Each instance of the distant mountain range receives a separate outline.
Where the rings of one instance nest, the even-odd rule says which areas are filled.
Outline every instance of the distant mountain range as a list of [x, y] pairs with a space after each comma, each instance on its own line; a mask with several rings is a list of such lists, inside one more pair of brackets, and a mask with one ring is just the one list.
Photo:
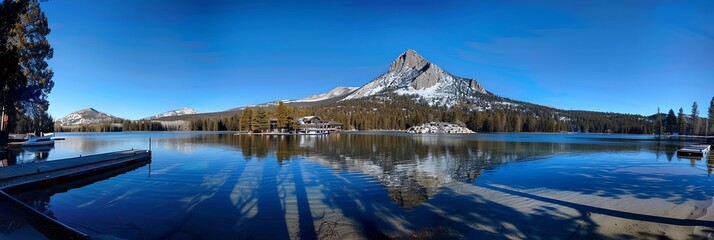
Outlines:
[[[118, 117], [107, 113], [101, 112], [93, 108], [86, 108], [71, 113], [63, 117], [56, 120], [55, 122], [60, 124], [62, 126], [72, 126], [92, 124], [107, 123], [115, 122], [124, 120], [124, 118]], [[143, 120], [152, 120], [165, 117], [189, 115], [192, 114], [198, 114], [199, 112], [192, 108], [188, 107], [183, 108], [169, 111], [163, 113], [157, 114], [153, 116], [142, 119]]]
[[312, 95], [301, 99], [291, 100], [278, 100], [270, 102], [257, 104], [252, 104], [247, 106], [230, 109], [225, 112], [239, 111], [247, 107], [255, 108], [256, 107], [272, 107], [277, 106], [280, 101], [287, 105], [294, 106], [308, 106], [323, 105], [336, 102], [342, 99], [355, 91], [359, 87], [340, 87], [335, 88], [328, 92], [320, 94]]
[[[301, 107], [320, 106], [360, 99], [383, 101], [391, 96], [398, 95], [405, 96], [433, 107], [451, 107], [457, 105], [464, 109], [474, 111], [483, 111], [496, 109], [515, 110], [520, 112], [533, 114], [548, 111], [552, 112], [551, 117], [556, 117], [560, 119], [570, 119], [588, 112], [566, 111], [525, 102], [499, 97], [488, 91], [475, 79], [464, 78], [450, 74], [436, 65], [430, 62], [413, 50], [409, 49], [401, 54], [393, 61], [387, 71], [361, 87], [337, 87], [326, 93], [312, 95], [301, 99], [289, 100], [281, 100], [229, 109], [221, 112], [200, 113], [190, 108], [185, 108], [169, 111], [145, 118], [145, 120], [159, 120], [163, 121], [186, 120], [192, 117], [222, 117], [231, 116], [247, 107], [275, 107], [280, 102], [293, 107]], [[63, 126], [108, 122], [118, 117], [89, 108], [78, 111], [57, 120]]]
[[[304, 106], [317, 106], [330, 104], [345, 100], [349, 100], [382, 96], [393, 94], [410, 96], [415, 100], [425, 101], [432, 106], [452, 106], [459, 103], [483, 102], [483, 98], [493, 98], [492, 94], [485, 89], [476, 79], [463, 78], [451, 74], [430, 62], [413, 50], [409, 49], [398, 56], [391, 64], [387, 71], [361, 87], [337, 87], [328, 92], [309, 96], [301, 99], [289, 100], [279, 100], [229, 109], [223, 112], [205, 113], [200, 113], [190, 108], [185, 108], [169, 111], [145, 118], [143, 120], [182, 120], [187, 115], [195, 115], [209, 117], [230, 115], [247, 107], [272, 107], [277, 106], [279, 102], [295, 107]], [[97, 123], [109, 120], [110, 114], [98, 114], [83, 116], [85, 109], [60, 118], [65, 121], [57, 121], [64, 125], [68, 124], [72, 125]], [[517, 105], [517, 103], [500, 103], [508, 105]], [[490, 104], [486, 108], [490, 108]]]
[[143, 120], [151, 120], [160, 118], [164, 117], [177, 116], [187, 115], [194, 114], [198, 114], [199, 112], [192, 108], [188, 107], [183, 108], [169, 111], [154, 115], [154, 116], [147, 117], [142, 119]]

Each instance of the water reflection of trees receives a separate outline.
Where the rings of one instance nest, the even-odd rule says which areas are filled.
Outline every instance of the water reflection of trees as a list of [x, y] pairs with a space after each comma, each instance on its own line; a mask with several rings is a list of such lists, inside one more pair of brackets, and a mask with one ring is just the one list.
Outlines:
[[[310, 138], [307, 136], [283, 136], [261, 135], [243, 135], [221, 134], [198, 134], [190, 137], [182, 138], [165, 138], [156, 140], [157, 145], [166, 147], [173, 150], [192, 148], [193, 145], [210, 145], [216, 147], [225, 147], [240, 150], [244, 158], [249, 159], [256, 158], [261, 159], [274, 156], [280, 162], [285, 161], [298, 156], [304, 156], [308, 153], [309, 147], [315, 145], [313, 141], [316, 138]], [[320, 138], [319, 135], [314, 137]]]
[[[624, 139], [578, 139], [573, 141], [544, 138], [528, 137], [523, 139], [502, 139], [495, 135], [493, 139], [443, 135], [366, 134], [335, 134], [327, 136], [281, 136], [259, 135], [207, 134], [195, 133], [179, 136], [159, 137], [154, 140], [156, 147], [182, 152], [189, 152], [199, 145], [208, 145], [239, 150], [245, 159], [256, 159], [274, 158], [280, 163], [295, 158], [305, 158], [337, 170], [349, 170], [368, 174], [379, 180], [387, 189], [391, 198], [403, 206], [413, 206], [434, 195], [440, 187], [452, 182], [473, 182], [484, 171], [508, 162], [537, 159], [556, 154], [574, 154], [588, 152], [631, 152], [648, 151], [672, 161], [678, 143], [631, 141]], [[86, 151], [117, 143], [108, 141], [87, 141], [67, 142]], [[712, 172], [714, 162], [710, 160], [707, 164], [708, 172]]]
[[444, 185], [453, 182], [473, 182], [484, 171], [509, 162], [538, 159], [555, 154], [573, 154], [587, 152], [633, 152], [657, 148], [639, 143], [635, 144], [583, 143], [535, 142], [500, 141], [488, 141], [451, 136], [437, 135], [362, 134], [337, 134], [326, 136], [282, 136], [210, 134], [183, 138], [170, 138], [161, 140], [174, 144], [196, 143], [209, 144], [239, 149], [245, 159], [275, 157], [279, 163], [298, 157], [305, 158], [337, 170], [347, 170], [361, 172], [375, 177], [386, 187], [390, 197], [403, 206], [411, 207], [432, 196]]

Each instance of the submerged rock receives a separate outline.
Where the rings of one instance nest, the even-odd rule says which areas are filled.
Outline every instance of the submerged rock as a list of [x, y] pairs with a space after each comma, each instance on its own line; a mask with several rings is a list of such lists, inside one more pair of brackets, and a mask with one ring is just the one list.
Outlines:
[[464, 127], [459, 126], [455, 124], [442, 122], [431, 122], [416, 126], [411, 127], [405, 132], [410, 133], [476, 133], [469, 129]]

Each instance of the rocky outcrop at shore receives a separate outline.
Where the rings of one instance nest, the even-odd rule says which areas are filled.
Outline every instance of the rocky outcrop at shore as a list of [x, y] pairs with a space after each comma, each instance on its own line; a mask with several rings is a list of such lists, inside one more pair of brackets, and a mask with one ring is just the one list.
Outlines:
[[431, 123], [426, 123], [418, 126], [414, 126], [408, 129], [406, 133], [476, 133], [469, 129], [464, 127], [459, 126], [455, 124], [442, 122], [429, 122]]

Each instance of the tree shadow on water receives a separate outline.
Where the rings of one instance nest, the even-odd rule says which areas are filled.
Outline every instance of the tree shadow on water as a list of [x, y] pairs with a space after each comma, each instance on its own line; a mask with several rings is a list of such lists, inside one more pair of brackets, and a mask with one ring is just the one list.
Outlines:
[[658, 223], [664, 224], [686, 226], [697, 226], [714, 227], [714, 221], [690, 219], [680, 219], [656, 216], [609, 209], [597, 207], [555, 199], [511, 190], [489, 185], [487, 185], [482, 187], [489, 189], [513, 195], [549, 203], [560, 205], [574, 209], [580, 212], [593, 213], [633, 220]]
[[302, 169], [300, 168], [299, 163], [296, 161], [291, 163], [291, 173], [292, 173], [295, 185], [295, 195], [297, 202], [298, 213], [299, 231], [299, 239], [316, 239], [317, 237], [313, 220], [312, 213], [306, 190], [305, 189], [305, 183], [303, 179], [302, 173]]
[[[714, 194], [714, 188], [709, 187], [711, 181], [704, 175], [679, 174], [672, 170], [644, 165], [640, 166], [634, 166], [624, 169], [619, 168], [616, 164], [610, 165], [603, 165], [593, 168], [551, 172], [540, 177], [535, 181], [514, 181], [506, 179], [502, 181], [490, 181], [520, 189], [533, 189], [544, 188], [559, 191], [566, 191], [615, 199], [619, 199], [625, 196], [631, 196], [640, 199], [660, 199], [675, 204], [681, 204], [690, 200], [703, 201], [710, 200]], [[532, 171], [539, 171], [539, 169], [532, 169]]]
[[241, 225], [238, 230], [247, 233], [248, 237], [259, 237], [263, 239], [286, 239], [290, 236], [285, 216], [285, 207], [284, 203], [285, 197], [285, 192], [281, 195], [280, 186], [283, 186], [282, 181], [279, 177], [279, 168], [271, 165], [278, 163], [269, 160], [264, 162], [262, 171], [257, 188], [254, 192], [256, 199], [257, 212], [255, 216], [249, 217], [243, 217], [241, 221]]
[[336, 209], [358, 230], [360, 235], [369, 239], [385, 239], [418, 238], [422, 236], [434, 236], [438, 238], [493, 239], [517, 238], [524, 239], [598, 239], [603, 237], [596, 232], [597, 226], [588, 216], [587, 211], [577, 211], [565, 212], [550, 206], [539, 206], [528, 214], [512, 207], [489, 200], [477, 194], [465, 194], [458, 193], [449, 188], [443, 188], [435, 197], [412, 209], [400, 207], [386, 196], [386, 189], [381, 189], [382, 195], [367, 189], [344, 172], [321, 174], [322, 193], [326, 197], [322, 200], [329, 208]]
[[600, 239], [605, 237], [596, 232], [598, 225], [593, 222], [584, 211], [579, 211], [574, 215], [549, 206], [540, 206], [532, 210], [533, 213], [526, 213], [475, 194], [464, 195], [446, 187], [436, 196], [428, 201], [428, 204], [417, 208], [409, 215], [409, 219], [422, 228], [446, 227], [458, 232], [462, 239]]
[[332, 209], [338, 209], [340, 213], [360, 231], [361, 235], [369, 239], [388, 239], [389, 237], [382, 232], [391, 229], [391, 224], [385, 220], [384, 216], [396, 215], [401, 217], [402, 210], [387, 197], [386, 189], [381, 188], [384, 194], [370, 194], [371, 189], [366, 184], [362, 183], [359, 177], [354, 178], [346, 172], [339, 172], [335, 173], [329, 170], [321, 169], [317, 173], [318, 169], [312, 169], [314, 175], [320, 175], [319, 181], [322, 186], [321, 193], [325, 196], [323, 203]]

